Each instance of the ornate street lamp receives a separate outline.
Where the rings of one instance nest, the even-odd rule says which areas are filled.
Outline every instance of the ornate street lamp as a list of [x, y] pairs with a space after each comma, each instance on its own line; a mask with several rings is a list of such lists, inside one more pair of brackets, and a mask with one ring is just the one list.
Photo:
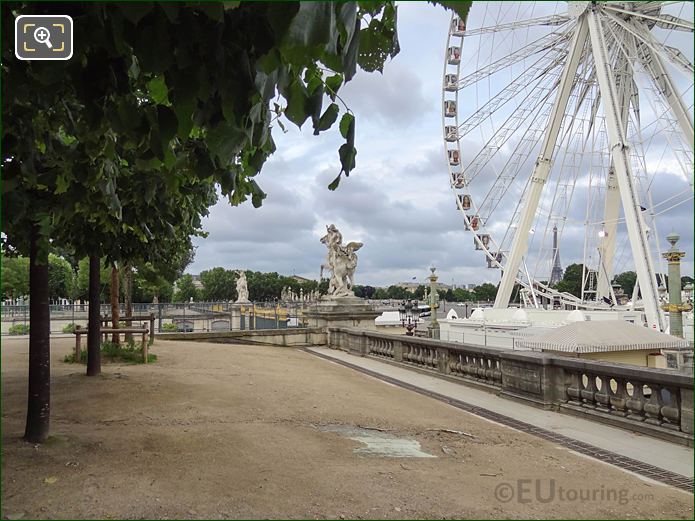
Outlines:
[[667, 241], [671, 244], [671, 248], [661, 255], [668, 260], [668, 301], [661, 306], [663, 310], [669, 312], [670, 332], [671, 335], [683, 338], [682, 313], [694, 309], [690, 302], [682, 303], [681, 298], [681, 259], [685, 256], [685, 252], [680, 251], [676, 245], [681, 236], [673, 232], [667, 236]]
[[433, 265], [430, 269], [431, 274], [428, 278], [430, 282], [429, 304], [431, 311], [431, 320], [429, 328], [430, 334], [430, 338], [439, 339], [440, 335], [440, 331], [439, 324], [437, 320], [437, 310], [439, 306], [439, 296], [436, 288], [436, 284], [438, 277], [435, 273], [436, 269]]
[[402, 324], [406, 329], [406, 336], [414, 336], [414, 330], [417, 326], [419, 320], [418, 301], [404, 300], [399, 307], [399, 316]]

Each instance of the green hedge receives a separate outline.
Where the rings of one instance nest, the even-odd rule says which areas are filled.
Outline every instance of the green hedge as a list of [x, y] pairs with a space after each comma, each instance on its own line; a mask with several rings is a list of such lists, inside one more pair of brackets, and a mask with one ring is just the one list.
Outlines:
[[30, 329], [29, 325], [25, 324], [15, 324], [10, 327], [8, 333], [10, 335], [24, 335], [29, 334]]

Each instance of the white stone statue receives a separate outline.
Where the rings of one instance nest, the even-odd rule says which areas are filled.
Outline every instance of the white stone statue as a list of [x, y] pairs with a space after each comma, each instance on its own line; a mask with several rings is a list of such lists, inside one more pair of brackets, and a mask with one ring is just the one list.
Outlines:
[[360, 242], [351, 242], [344, 246], [342, 244], [342, 235], [335, 226], [332, 224], [327, 227], [327, 232], [325, 236], [321, 238], [320, 242], [326, 245], [328, 249], [326, 264], [321, 265], [320, 278], [323, 278], [323, 269], [329, 269], [331, 273], [327, 295], [330, 297], [354, 297], [354, 293], [352, 289], [354, 282], [354, 274], [356, 267], [358, 258], [355, 252], [364, 245]]
[[249, 303], [249, 298], [248, 286], [245, 271], [241, 270], [237, 270], [238, 278], [236, 284], [236, 288], [238, 296], [236, 303]]

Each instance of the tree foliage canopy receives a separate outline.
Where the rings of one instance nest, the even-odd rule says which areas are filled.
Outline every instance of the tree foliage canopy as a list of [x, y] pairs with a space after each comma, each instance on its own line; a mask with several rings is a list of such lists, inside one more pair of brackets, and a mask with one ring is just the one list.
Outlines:
[[[214, 200], [213, 183], [235, 205], [249, 198], [259, 207], [265, 195], [254, 178], [275, 148], [271, 130], [285, 120], [301, 127], [309, 119], [315, 134], [330, 129], [341, 114], [339, 89], [354, 76], [358, 65], [367, 71], [382, 70], [385, 59], [399, 52], [394, 2], [293, 2], [271, 3], [229, 2], [193, 3], [3, 3], [3, 81], [7, 103], [3, 104], [4, 193], [13, 193], [3, 207], [3, 229], [12, 245], [26, 252], [28, 227], [38, 223], [44, 249], [50, 236], [59, 244], [70, 243], [79, 255], [98, 253], [114, 260], [144, 253], [145, 261], [167, 256], [169, 243], [180, 233], [189, 235], [199, 229], [199, 217]], [[79, 30], [73, 58], [67, 61], [22, 62], [13, 58], [13, 17], [20, 14], [53, 14], [71, 14]], [[339, 129], [346, 142], [339, 149], [340, 173], [329, 188], [336, 188], [342, 174], [348, 175], [355, 166], [355, 118], [343, 108]], [[466, 14], [470, 2], [446, 5]]]

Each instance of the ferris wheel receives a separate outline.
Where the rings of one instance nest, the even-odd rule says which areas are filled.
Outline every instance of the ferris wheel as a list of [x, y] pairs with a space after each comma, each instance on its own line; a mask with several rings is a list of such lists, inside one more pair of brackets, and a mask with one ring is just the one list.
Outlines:
[[[466, 230], [472, 234], [471, 246], [481, 254], [481, 266], [503, 270], [495, 307], [508, 307], [516, 283], [521, 285], [525, 304], [538, 307], [545, 303], [584, 309], [610, 309], [628, 298], [644, 311], [649, 327], [664, 331], [665, 325], [660, 305], [665, 269], [660, 232], [668, 233], [678, 213], [693, 207], [693, 3], [687, 2], [475, 2], [466, 22], [453, 15], [449, 29], [444, 64], [442, 104], [443, 137], [451, 187]], [[566, 261], [582, 265], [581, 296], [554, 289], [558, 276], [560, 251]], [[611, 285], [616, 273], [635, 270], [638, 282], [634, 294], [622, 298]], [[692, 240], [692, 210], [688, 218], [678, 223], [682, 236]]]

